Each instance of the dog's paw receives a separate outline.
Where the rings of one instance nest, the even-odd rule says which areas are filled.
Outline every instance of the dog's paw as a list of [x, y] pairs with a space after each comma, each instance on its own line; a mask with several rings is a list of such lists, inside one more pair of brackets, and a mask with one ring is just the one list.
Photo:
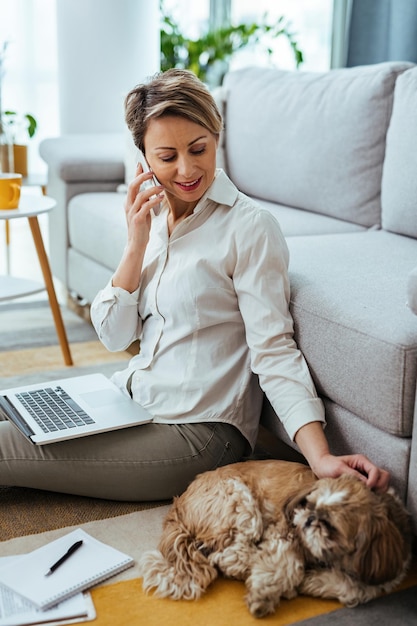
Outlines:
[[172, 569], [166, 561], [162, 554], [157, 550], [152, 550], [144, 553], [140, 559], [138, 564], [139, 572], [143, 579], [142, 584], [143, 589], [146, 593], [153, 589], [156, 595], [160, 597], [175, 597], [178, 593], [174, 583], [174, 578]]
[[284, 592], [283, 591], [282, 597], [288, 600], [292, 599], [298, 596], [298, 591], [295, 589], [291, 589]]
[[201, 596], [212, 581], [217, 577], [217, 573], [216, 569], [208, 565], [199, 565], [192, 561], [184, 563], [179, 560], [172, 563], [168, 562], [160, 551], [156, 550], [144, 553], [139, 562], [139, 570], [142, 577], [142, 587], [145, 592], [152, 590], [157, 597], [177, 600], [181, 599], [188, 600], [195, 600], [201, 597]]
[[262, 618], [275, 613], [277, 603], [275, 599], [268, 598], [252, 597], [249, 594], [246, 598], [246, 602], [249, 610], [252, 615], [256, 618]]

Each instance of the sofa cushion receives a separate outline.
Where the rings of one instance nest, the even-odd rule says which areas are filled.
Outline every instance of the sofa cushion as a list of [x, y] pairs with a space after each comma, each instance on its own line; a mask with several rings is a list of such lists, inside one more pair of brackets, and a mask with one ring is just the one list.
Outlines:
[[287, 239], [290, 251], [291, 308], [295, 324], [297, 341], [307, 360], [319, 392], [338, 404], [377, 427], [395, 435], [411, 436], [417, 372], [417, 319], [407, 306], [407, 279], [417, 256], [417, 240], [379, 230], [359, 233], [311, 237], [291, 237]]
[[126, 243], [127, 231], [124, 209], [124, 194], [112, 192], [104, 193], [87, 193], [78, 195], [71, 199], [68, 206], [69, 245], [76, 251], [111, 270], [116, 268], [121, 258]]
[[383, 172], [381, 197], [382, 211], [382, 224], [384, 228], [397, 233], [417, 237], [417, 151], [416, 147], [417, 129], [417, 67], [404, 73], [397, 81], [394, 93], [393, 111], [387, 135], [386, 155]]
[[385, 138], [392, 107], [392, 95], [397, 76], [413, 64], [392, 62], [319, 73], [294, 71], [284, 71], [267, 68], [248, 68], [226, 74], [224, 83], [227, 93], [225, 132], [227, 169], [234, 183], [248, 195], [278, 203], [320, 213], [366, 226], [380, 225], [380, 187], [385, 148]]

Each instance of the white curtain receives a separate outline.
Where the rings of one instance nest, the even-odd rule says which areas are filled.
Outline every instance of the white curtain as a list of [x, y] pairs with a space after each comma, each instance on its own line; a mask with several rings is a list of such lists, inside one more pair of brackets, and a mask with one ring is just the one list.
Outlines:
[[[45, 173], [47, 167], [38, 155], [38, 145], [43, 138], [59, 134], [59, 111], [58, 102], [55, 0], [0, 0], [0, 49], [4, 41], [8, 43], [4, 58], [4, 71], [2, 81], [2, 106], [4, 110], [11, 110], [23, 115], [28, 113], [34, 115], [38, 123], [37, 134], [28, 142], [30, 170], [32, 174]], [[25, 134], [17, 140], [26, 140]]]
[[45, 174], [47, 167], [38, 154], [39, 143], [45, 138], [65, 133], [90, 132], [122, 132], [124, 128], [123, 111], [123, 98], [126, 92], [138, 82], [159, 69], [158, 0], [28, 0], [0, 0], [0, 51], [4, 42], [8, 42], [4, 60], [4, 73], [2, 83], [2, 110], [12, 110], [24, 115], [29, 113], [37, 119], [38, 129], [34, 138], [27, 142], [29, 147], [29, 169], [31, 175]]

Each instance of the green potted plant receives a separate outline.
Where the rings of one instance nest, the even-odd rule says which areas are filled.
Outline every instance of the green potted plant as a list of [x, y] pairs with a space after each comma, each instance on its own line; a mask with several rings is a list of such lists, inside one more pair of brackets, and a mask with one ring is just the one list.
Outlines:
[[26, 176], [28, 175], [28, 148], [26, 140], [31, 138], [35, 135], [37, 127], [37, 121], [33, 115], [29, 114], [19, 114], [15, 111], [5, 110], [2, 115], [2, 124], [3, 132], [8, 139], [8, 144], [13, 147], [13, 164], [10, 164], [10, 151], [6, 146], [2, 146], [1, 160], [2, 170], [7, 171], [12, 170]]
[[182, 34], [176, 21], [164, 11], [162, 0], [160, 4], [162, 19], [160, 35], [161, 39], [161, 71], [174, 67], [192, 70], [199, 78], [213, 87], [221, 83], [231, 57], [238, 51], [250, 45], [262, 47], [266, 54], [270, 57], [273, 51], [268, 43], [280, 36], [286, 37], [293, 52], [297, 69], [303, 61], [303, 55], [291, 30], [288, 23], [282, 15], [275, 23], [269, 23], [266, 13], [260, 23], [229, 25], [209, 31], [194, 39], [186, 37]]

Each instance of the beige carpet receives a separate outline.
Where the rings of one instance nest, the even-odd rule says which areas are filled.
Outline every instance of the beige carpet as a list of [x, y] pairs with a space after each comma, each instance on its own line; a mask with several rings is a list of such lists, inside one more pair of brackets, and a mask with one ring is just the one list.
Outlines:
[[[234, 623], [243, 626], [253, 626], [260, 623], [281, 626], [287, 625], [342, 609], [342, 605], [335, 601], [303, 597], [282, 601], [275, 614], [260, 621], [250, 616], [244, 602], [245, 588], [241, 582], [218, 579], [210, 588], [201, 600], [194, 602], [159, 599], [151, 594], [144, 594], [138, 572], [137, 562], [143, 552], [156, 547], [161, 533], [163, 519], [169, 508], [169, 505], [104, 520], [78, 525], [98, 539], [132, 556], [135, 560], [135, 566], [121, 573], [91, 591], [97, 614], [96, 626], [159, 626], [180, 624], [184, 626], [229, 626]], [[26, 553], [73, 530], [69, 527], [44, 533], [17, 538], [0, 543], [0, 556], [6, 556]], [[401, 589], [417, 584], [417, 567], [414, 567]], [[355, 609], [351, 609], [351, 620], [355, 624]], [[334, 623], [338, 623], [336, 612]]]
[[[137, 625], [158, 626], [180, 624], [184, 626], [229, 626], [234, 623], [244, 626], [261, 622], [250, 616], [244, 603], [244, 584], [239, 582], [219, 580], [215, 582], [201, 601], [195, 602], [163, 600], [144, 594], [142, 589], [137, 564], [138, 560], [145, 550], [156, 548], [161, 532], [163, 519], [169, 508], [169, 505], [110, 519], [79, 525], [96, 538], [132, 556], [135, 560], [135, 565], [114, 577], [110, 581], [95, 588], [92, 592], [93, 599], [97, 613], [97, 620], [93, 623], [98, 626], [133, 626]], [[340, 607], [338, 602], [306, 599], [301, 598], [290, 603], [285, 602], [275, 616], [264, 619], [262, 623], [270, 623], [281, 626], [312, 615], [316, 615]], [[0, 543], [0, 556], [6, 556], [26, 553], [73, 530], [72, 526], [44, 533], [22, 537]]]
[[[3, 384], [5, 381], [6, 377], [23, 376], [41, 372], [42, 373], [49, 372], [60, 369], [64, 367], [63, 359], [60, 347], [56, 345], [49, 346], [8, 351], [2, 351], [1, 356]], [[92, 341], [70, 344], [70, 349], [74, 365], [67, 369], [68, 375], [72, 375], [73, 369], [91, 366], [95, 366], [99, 369], [103, 364], [114, 363], [120, 364], [125, 361], [127, 362], [131, 355], [127, 352], [122, 352], [110, 353], [98, 340]]]
[[[98, 539], [107, 543], [127, 553], [136, 560], [140, 557], [144, 550], [151, 549], [156, 546], [162, 529], [162, 521], [170, 505], [165, 505], [107, 519], [76, 524], [72, 526], [63, 527], [45, 532], [17, 537], [0, 543], [0, 556], [24, 554], [68, 533], [76, 527], [80, 527]], [[112, 582], [139, 576], [136, 566], [112, 578]]]
[[155, 502], [149, 503], [112, 501], [24, 488], [0, 487], [0, 541], [5, 541], [13, 538], [56, 530], [66, 526], [81, 525], [90, 521], [107, 519], [131, 513], [164, 505], [167, 502]]

